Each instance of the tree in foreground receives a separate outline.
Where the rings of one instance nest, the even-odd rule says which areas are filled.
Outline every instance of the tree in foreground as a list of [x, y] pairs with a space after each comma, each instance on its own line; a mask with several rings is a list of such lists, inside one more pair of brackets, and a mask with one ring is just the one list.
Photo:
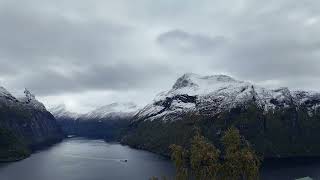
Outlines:
[[223, 179], [245, 180], [252, 180], [259, 179], [259, 168], [261, 163], [259, 158], [246, 140], [242, 140], [238, 130], [235, 128], [231, 128], [227, 130], [222, 138], [222, 143], [224, 147], [224, 155], [222, 158], [223, 164], [220, 172]]
[[176, 145], [171, 145], [170, 147], [171, 153], [172, 151], [171, 157], [175, 164], [176, 170], [176, 180], [184, 180], [188, 178], [188, 163], [187, 165], [188, 157], [188, 152], [184, 150], [182, 146]]
[[224, 152], [222, 153], [203, 136], [202, 137], [198, 131], [191, 141], [191, 147], [185, 150], [182, 146], [172, 145], [170, 147], [172, 154], [172, 158], [176, 167], [176, 180], [186, 180], [193, 177], [197, 180], [213, 180], [217, 179], [234, 180], [254, 180], [259, 179], [259, 174], [260, 160], [246, 140], [241, 138], [239, 131], [235, 128], [230, 128], [225, 133], [221, 139]]
[[194, 176], [196, 180], [200, 180], [211, 179], [213, 180], [217, 178], [217, 175], [220, 168], [219, 159], [220, 152], [215, 148], [215, 146], [210, 143], [202, 136], [201, 136], [199, 132], [197, 132], [191, 142], [190, 155], [190, 166]]

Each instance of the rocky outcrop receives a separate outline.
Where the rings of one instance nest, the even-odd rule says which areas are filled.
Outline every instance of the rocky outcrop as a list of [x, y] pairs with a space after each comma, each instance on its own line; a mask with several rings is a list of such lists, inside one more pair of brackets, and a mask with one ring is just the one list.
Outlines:
[[16, 98], [9, 93], [8, 91], [1, 87], [0, 90], [0, 128], [12, 135], [5, 137], [14, 137], [20, 141], [23, 144], [30, 150], [31, 150], [59, 141], [63, 138], [62, 132], [54, 117], [51, 113], [47, 111], [44, 105], [35, 99], [35, 96], [31, 94], [28, 90], [25, 90], [25, 97], [21, 98]]

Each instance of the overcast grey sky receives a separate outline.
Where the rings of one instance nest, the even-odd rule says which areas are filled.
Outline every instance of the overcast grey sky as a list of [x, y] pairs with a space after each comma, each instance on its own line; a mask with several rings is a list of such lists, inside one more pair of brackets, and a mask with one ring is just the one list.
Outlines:
[[204, 75], [223, 74], [230, 75], [237, 79], [247, 80], [267, 86], [286, 86], [297, 89], [320, 89], [320, 0], [270, 0], [266, 1], [254, 0], [161, 0], [157, 1], [145, 0], [33, 0], [26, 1], [16, 0], [0, 0], [0, 85], [15, 93], [22, 92], [25, 87], [30, 89], [42, 101], [48, 106], [65, 103], [70, 110], [81, 112], [90, 110], [95, 107], [114, 102], [132, 101], [142, 105], [150, 101], [158, 92], [169, 89], [177, 78], [187, 71]]

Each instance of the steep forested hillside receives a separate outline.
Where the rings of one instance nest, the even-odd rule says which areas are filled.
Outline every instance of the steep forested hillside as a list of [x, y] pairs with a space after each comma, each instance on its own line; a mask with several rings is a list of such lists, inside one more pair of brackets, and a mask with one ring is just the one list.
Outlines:
[[36, 100], [34, 96], [30, 92], [26, 90], [25, 93], [26, 96], [18, 99], [12, 96], [8, 91], [3, 88], [0, 88], [0, 121], [1, 139], [3, 140], [1, 143], [1, 149], [2, 155], [1, 160], [9, 160], [20, 159], [25, 156], [34, 149], [59, 141], [63, 138], [62, 132], [54, 117], [46, 109], [43, 104]]

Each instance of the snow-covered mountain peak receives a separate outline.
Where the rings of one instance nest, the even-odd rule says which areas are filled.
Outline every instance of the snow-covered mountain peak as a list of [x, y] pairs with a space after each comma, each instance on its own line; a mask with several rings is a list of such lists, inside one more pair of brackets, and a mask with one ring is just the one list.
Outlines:
[[35, 95], [31, 93], [28, 89], [25, 89], [24, 93], [26, 97], [29, 101], [34, 100], [35, 100]]
[[203, 88], [207, 86], [210, 86], [223, 83], [236, 83], [240, 81], [237, 81], [231, 77], [226, 75], [221, 75], [205, 76], [201, 76], [197, 74], [189, 73], [187, 73], [185, 74], [179, 78], [173, 86], [173, 89], [179, 89], [187, 87], [196, 87]]
[[10, 100], [12, 102], [17, 102], [18, 100], [8, 91], [3, 87], [0, 86], [0, 99], [4, 99], [5, 101]]
[[200, 75], [195, 74], [191, 73], [187, 73], [180, 77], [173, 86], [171, 90], [162, 93], [158, 95], [155, 99], [156, 100], [163, 99], [165, 95], [166, 96], [174, 96], [178, 94], [187, 94], [192, 96], [199, 95], [207, 94], [211, 92], [219, 90], [229, 88], [227, 89], [238, 88], [239, 86], [243, 87], [250, 86], [252, 85], [250, 83], [236, 80], [229, 76], [225, 75], [200, 76]]
[[0, 86], [0, 95], [11, 95], [4, 87]]
[[29, 91], [26, 89], [24, 92], [25, 96], [21, 97], [15, 97], [3, 87], [0, 87], [0, 97], [1, 103], [3, 103], [10, 106], [14, 106], [18, 104], [22, 104], [26, 106], [26, 107], [30, 107], [41, 111], [46, 111], [46, 109], [44, 105], [36, 99], [34, 95]]
[[114, 103], [103, 106], [100, 107], [92, 111], [85, 116], [88, 118], [104, 118], [110, 116], [120, 116], [125, 115], [125, 116], [134, 114], [138, 111], [139, 107], [135, 104], [131, 102], [127, 102], [125, 103]]
[[11, 93], [4, 88], [5, 87], [0, 86], [0, 96], [5, 97], [13, 97]]
[[112, 112], [126, 112], [130, 111], [134, 110], [133, 111], [137, 109], [137, 105], [131, 102], [127, 102], [129, 103], [113, 103], [108, 105], [102, 106], [96, 109], [97, 111]]
[[24, 93], [25, 95], [24, 97], [20, 97], [18, 98], [20, 102], [24, 103], [28, 105], [30, 105], [39, 110], [46, 110], [45, 106], [34, 97], [36, 96], [29, 91], [30, 90], [25, 89]]
[[233, 108], [246, 106], [248, 103], [252, 103], [256, 104], [258, 108], [264, 110], [265, 112], [279, 108], [307, 106], [310, 111], [316, 107], [320, 107], [320, 93], [301, 91], [292, 91], [285, 87], [274, 89], [269, 89], [253, 84], [249, 82], [239, 81], [225, 75], [204, 76], [188, 73], [179, 78], [170, 91], [163, 92], [156, 97], [153, 102], [142, 109], [137, 115], [138, 119], [156, 119], [162, 117], [165, 119], [172, 119], [172, 116], [179, 117], [179, 113], [190, 111], [213, 115], [219, 114], [220, 112], [227, 111]]
[[80, 114], [75, 113], [68, 111], [66, 105], [64, 104], [60, 104], [56, 106], [49, 109], [49, 113], [50, 112], [57, 118], [62, 118], [66, 117], [75, 119], [81, 116]]

